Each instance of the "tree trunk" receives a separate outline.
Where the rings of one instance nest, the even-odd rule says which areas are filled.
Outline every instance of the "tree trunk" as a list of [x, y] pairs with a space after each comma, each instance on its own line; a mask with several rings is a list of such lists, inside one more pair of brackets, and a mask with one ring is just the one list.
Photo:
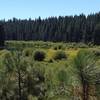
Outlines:
[[83, 84], [83, 100], [88, 100], [88, 90], [89, 86], [87, 82], [84, 81]]
[[83, 73], [80, 74], [82, 83], [83, 89], [83, 100], [88, 100], [88, 92], [89, 88], [88, 90], [89, 87], [88, 82], [84, 80], [84, 76], [81, 74]]
[[18, 72], [18, 80], [19, 92], [19, 100], [22, 100], [21, 87], [21, 74], [19, 70]]

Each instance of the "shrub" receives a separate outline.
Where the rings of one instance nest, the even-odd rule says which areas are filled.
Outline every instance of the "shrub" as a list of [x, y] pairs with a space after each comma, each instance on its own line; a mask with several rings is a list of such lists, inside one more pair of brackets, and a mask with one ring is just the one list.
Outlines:
[[100, 50], [98, 49], [94, 49], [93, 52], [96, 57], [100, 57]]
[[61, 69], [58, 73], [58, 78], [61, 83], [63, 83], [67, 81], [67, 74], [64, 68], [62, 71]]
[[53, 49], [56, 50], [58, 49], [57, 46], [54, 46]]
[[31, 48], [27, 48], [23, 50], [23, 55], [29, 57], [27, 56], [31, 56], [33, 51]]
[[40, 50], [36, 51], [35, 50], [34, 56], [34, 60], [39, 61], [43, 61], [45, 59], [45, 55], [46, 55], [44, 51]]
[[58, 48], [58, 49], [62, 49], [63, 45], [60, 45], [59, 43]]
[[60, 50], [61, 51], [57, 51], [54, 56], [53, 58], [56, 60], [66, 59], [67, 57], [65, 52]]
[[66, 46], [65, 45], [61, 43], [62, 44], [58, 44], [56, 43], [53, 47], [54, 50], [65, 50], [66, 48]]
[[59, 50], [65, 50], [66, 48], [67, 47], [63, 44], [59, 44], [58, 47]]
[[87, 45], [83, 43], [80, 43], [76, 44], [76, 47], [79, 48], [88, 48], [88, 45]]
[[49, 59], [48, 63], [49, 61], [49, 63], [53, 63], [53, 59]]

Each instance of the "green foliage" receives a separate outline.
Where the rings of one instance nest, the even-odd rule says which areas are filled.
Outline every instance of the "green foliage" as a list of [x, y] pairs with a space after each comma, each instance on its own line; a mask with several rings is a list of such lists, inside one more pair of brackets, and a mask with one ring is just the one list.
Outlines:
[[[44, 84], [45, 80], [44, 75], [45, 71], [43, 67], [42, 68], [41, 63], [35, 63], [33, 62], [31, 57], [33, 56], [30, 56], [30, 59], [26, 59], [28, 58], [24, 56], [23, 55], [21, 51], [15, 51], [11, 53], [12, 52], [6, 51], [2, 56], [2, 58], [1, 57], [0, 59], [2, 59], [2, 64], [2, 68], [0, 68], [0, 87], [1, 85], [0, 89], [1, 93], [0, 91], [0, 99], [1, 97], [5, 100], [7, 97], [8, 99], [9, 100], [13, 100], [15, 97], [15, 100], [19, 99], [24, 100], [25, 100], [30, 96], [28, 95], [36, 96], [39, 100], [39, 98], [42, 99], [44, 97], [45, 93], [45, 88]], [[1, 65], [1, 61], [0, 63]]]
[[94, 54], [96, 57], [100, 57], [100, 49], [96, 49], [92, 50]]
[[3, 48], [5, 44], [5, 33], [4, 29], [5, 31], [3, 24], [0, 23], [0, 49], [4, 49]]
[[53, 58], [55, 59], [53, 60], [59, 60], [68, 58], [67, 57], [67, 56], [65, 52], [60, 50], [61, 51], [56, 51]]
[[76, 69], [77, 67], [77, 74], [78, 74], [82, 84], [83, 90], [83, 100], [88, 100], [89, 98], [88, 99], [89, 92], [89, 88], [88, 90], [90, 84], [94, 85], [92, 84], [100, 84], [99, 82], [100, 82], [99, 78], [100, 76], [99, 77], [100, 73], [100, 66], [95, 56], [91, 50], [91, 53], [89, 49], [88, 51], [86, 50], [80, 50], [77, 55], [74, 59], [74, 61], [73, 65]]
[[[84, 43], [80, 42], [81, 43], [68, 43], [66, 47], [69, 48], [73, 48], [77, 49], [78, 48], [88, 48], [90, 46]], [[91, 47], [92, 47], [92, 46], [91, 45]]]
[[97, 23], [95, 26], [94, 33], [94, 37], [93, 35], [94, 39], [94, 44], [98, 44], [99, 46], [100, 42], [100, 39], [99, 41], [100, 37], [100, 33], [99, 35], [100, 31], [100, 23]]
[[77, 55], [74, 60], [73, 66], [77, 68], [78, 72], [77, 70], [77, 73], [79, 76], [83, 86], [83, 100], [88, 100], [88, 95], [89, 89], [88, 91], [89, 85], [94, 84], [99, 84], [100, 82], [99, 77], [100, 79], [100, 63], [98, 63], [97, 59], [93, 53], [89, 51], [85, 50], [81, 50]]
[[[6, 50], [1, 50], [0, 53], [0, 97], [2, 96], [3, 99], [6, 100], [6, 98], [9, 100], [17, 100], [19, 96], [19, 86], [18, 84], [20, 80], [21, 91], [22, 95], [21, 93], [22, 100], [28, 100], [26, 99], [33, 100], [64, 100], [68, 99], [69, 100], [73, 100], [73, 97], [77, 97], [78, 96], [73, 93], [75, 90], [75, 93], [80, 92], [78, 93], [81, 97], [80, 91], [77, 90], [76, 87], [82, 88], [82, 81], [80, 77], [81, 73], [83, 74], [85, 80], [90, 84], [100, 84], [98, 78], [99, 80], [100, 71], [99, 67], [100, 63], [100, 58], [95, 55], [98, 55], [99, 49], [99, 48], [95, 46], [95, 48], [90, 48], [86, 45], [87, 46], [82, 46], [80, 42], [80, 44], [74, 43], [60, 43], [44, 42], [40, 41], [36, 42], [29, 42], [21, 41], [23, 42], [17, 41], [12, 42], [14, 41], [8, 43], [10, 48], [12, 49]], [[35, 54], [38, 55], [37, 59], [40, 58], [40, 54], [44, 55], [43, 56], [41, 61], [39, 60], [35, 60], [33, 59]], [[99, 93], [98, 94], [99, 96], [100, 92], [98, 92], [100, 89], [99, 88], [95, 90]], [[57, 50], [52, 49], [57, 46]], [[54, 59], [54, 58], [57, 54], [56, 59]], [[65, 48], [63, 50], [63, 47], [67, 47]], [[14, 46], [14, 50], [12, 50], [13, 48]], [[19, 49], [19, 47], [21, 48], [23, 49]], [[64, 59], [66, 60], [61, 60]], [[55, 61], [58, 60], [60, 61]]]
[[[91, 14], [86, 16], [83, 14], [78, 15], [80, 16], [74, 15], [76, 16], [67, 16], [51, 17], [44, 19], [39, 18], [35, 20], [28, 19], [30, 20], [22, 20], [14, 18], [12, 20], [8, 21], [2, 21], [2, 22], [4, 25], [5, 30], [6, 40], [24, 40], [22, 41], [34, 40], [38, 41], [39, 40], [47, 41], [62, 42], [60, 41], [66, 42], [70, 42], [81, 43], [79, 42], [88, 43], [93, 42], [95, 44], [100, 44], [100, 19], [100, 12], [93, 14]], [[43, 45], [43, 48], [47, 48], [49, 46], [47, 45]], [[3, 37], [2, 35], [0, 40], [4, 38]], [[2, 31], [1, 31], [0, 33], [2, 33]], [[13, 31], [12, 29], [13, 26]], [[2, 28], [0, 29], [2, 30]]]
[[34, 42], [32, 41], [27, 41], [29, 42], [25, 41], [6, 41], [6, 43], [5, 44], [7, 48], [18, 49], [32, 48], [37, 49], [48, 49], [50, 48], [55, 44], [51, 42], [35, 41]]
[[58, 43], [54, 44], [53, 49], [56, 50], [65, 50], [66, 46], [64, 43], [59, 43], [57, 44]]
[[37, 41], [32, 42], [34, 41], [27, 41], [29, 42], [25, 41], [6, 41], [5, 44], [8, 49], [13, 50], [24, 50], [26, 47], [26, 49], [30, 48], [39, 49], [49, 49], [53, 48], [55, 50], [66, 50], [66, 48], [73, 48], [77, 49], [80, 48], [84, 48], [95, 47], [95, 45], [82, 43], [64, 43], [56, 42], [58, 43], [53, 42], [49, 42]]
[[85, 50], [80, 50], [74, 60], [74, 64], [76, 68], [77, 67], [79, 70], [79, 71], [84, 69], [84, 67], [85, 67], [89, 64], [93, 64], [89, 61], [93, 61], [94, 63], [94, 58], [93, 54], [89, 51]]
[[28, 57], [31, 56], [32, 56], [33, 50], [32, 48], [27, 48], [23, 50], [23, 55]]
[[67, 78], [67, 74], [64, 68], [62, 71], [61, 69], [58, 73], [58, 78], [61, 83], [65, 83], [64, 82], [66, 83]]
[[38, 51], [35, 51], [34, 56], [34, 60], [39, 61], [43, 61], [44, 60], [46, 55], [44, 51], [40, 50], [36, 50]]
[[54, 50], [57, 50], [58, 49], [56, 45], [54, 48]]

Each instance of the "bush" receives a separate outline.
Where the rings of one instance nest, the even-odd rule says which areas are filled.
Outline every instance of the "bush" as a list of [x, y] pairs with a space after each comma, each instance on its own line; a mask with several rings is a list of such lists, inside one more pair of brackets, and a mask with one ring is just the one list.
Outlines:
[[94, 49], [93, 52], [96, 57], [100, 57], [100, 50], [98, 49]]
[[66, 48], [66, 46], [65, 45], [61, 43], [62, 44], [58, 44], [56, 43], [53, 47], [54, 50], [65, 50]]
[[67, 80], [67, 74], [64, 68], [62, 71], [61, 69], [58, 73], [58, 78], [61, 83], [65, 83]]
[[44, 51], [40, 50], [36, 51], [35, 50], [34, 56], [34, 60], [39, 61], [43, 61], [45, 59], [45, 55], [46, 55]]
[[54, 50], [57, 50], [58, 49], [57, 46], [54, 46]]
[[75, 47], [80, 48], [88, 48], [89, 46], [83, 43], [79, 43], [75, 45], [77, 46]]
[[57, 51], [54, 56], [53, 58], [56, 60], [66, 59], [67, 57], [65, 52], [60, 50], [61, 51]]
[[32, 48], [27, 48], [23, 50], [23, 55], [28, 57], [31, 56], [33, 51]]
[[49, 63], [53, 63], [53, 59], [49, 59], [48, 63], [49, 61]]

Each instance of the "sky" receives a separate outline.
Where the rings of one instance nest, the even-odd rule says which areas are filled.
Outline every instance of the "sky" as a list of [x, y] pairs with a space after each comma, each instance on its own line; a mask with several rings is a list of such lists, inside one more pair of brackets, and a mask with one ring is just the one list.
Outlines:
[[93, 13], [99, 12], [100, 10], [100, 0], [0, 0], [0, 19], [6, 19], [6, 20], [10, 19], [14, 17], [22, 19], [26, 19], [30, 18], [34, 19], [39, 17], [39, 16], [44, 19], [45, 18], [53, 16], [60, 16], [73, 15], [77, 14], [78, 15], [82, 13], [86, 14], [87, 15]]

